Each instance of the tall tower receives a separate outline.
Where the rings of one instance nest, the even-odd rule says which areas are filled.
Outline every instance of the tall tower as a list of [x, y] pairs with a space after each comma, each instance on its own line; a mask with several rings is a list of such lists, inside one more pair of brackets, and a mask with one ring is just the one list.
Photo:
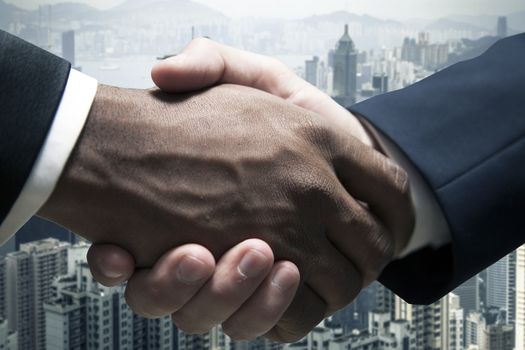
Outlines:
[[454, 293], [460, 297], [460, 303], [462, 308], [464, 309], [465, 315], [472, 311], [479, 311], [480, 307], [479, 278], [478, 273], [471, 278], [455, 289]]
[[95, 350], [101, 349], [114, 350], [132, 350], [136, 349], [149, 350], [173, 350], [173, 328], [170, 316], [157, 319], [146, 319], [137, 315], [126, 305], [124, 297], [124, 286], [106, 287], [99, 285], [93, 278], [85, 261], [75, 261], [74, 273], [58, 277], [53, 284], [54, 296], [43, 304], [46, 318], [46, 350], [76, 349]]
[[497, 36], [501, 38], [503, 38], [507, 36], [507, 17], [503, 16], [499, 17], [498, 16], [497, 25]]
[[46, 239], [21, 245], [20, 251], [8, 254], [6, 258], [6, 287], [7, 317], [10, 330], [18, 332], [18, 349], [45, 349], [46, 331], [43, 303], [51, 297], [51, 285], [54, 278], [67, 272], [67, 248], [70, 244], [53, 239]]
[[497, 307], [501, 309], [509, 310], [508, 304], [509, 300], [508, 296], [509, 290], [509, 257], [505, 256], [497, 262], [487, 268], [487, 276], [486, 280], [487, 292], [487, 306]]
[[348, 25], [345, 25], [344, 34], [338, 42], [334, 55], [334, 81], [333, 86], [334, 90], [333, 94], [336, 101], [344, 107], [348, 107], [356, 102], [357, 82], [357, 53], [353, 42], [349, 34], [349, 29]]
[[464, 337], [464, 312], [460, 305], [460, 301], [458, 296], [452, 293], [448, 294], [449, 304], [449, 350], [459, 350], [464, 349], [463, 343]]
[[70, 62], [73, 68], [75, 65], [75, 31], [71, 30], [62, 33], [62, 56], [65, 60]]
[[449, 295], [448, 295], [430, 305], [412, 305], [407, 303], [397, 296], [396, 297], [395, 315], [397, 320], [408, 320], [415, 331], [416, 335], [416, 349], [435, 350], [448, 349], [450, 342], [449, 332], [451, 328], [449, 324], [451, 319], [449, 316]]
[[497, 307], [500, 309], [505, 310], [505, 323], [514, 323], [516, 303], [515, 305], [516, 262], [516, 252], [512, 252], [494, 264], [487, 268], [486, 288], [487, 294], [487, 306], [492, 307]]
[[314, 56], [311, 60], [306, 60], [305, 63], [305, 80], [311, 84], [317, 87], [319, 82], [319, 75], [318, 71], [319, 63], [319, 58], [318, 56]]
[[516, 291], [515, 334], [515, 350], [525, 350], [525, 246], [521, 246], [516, 253]]

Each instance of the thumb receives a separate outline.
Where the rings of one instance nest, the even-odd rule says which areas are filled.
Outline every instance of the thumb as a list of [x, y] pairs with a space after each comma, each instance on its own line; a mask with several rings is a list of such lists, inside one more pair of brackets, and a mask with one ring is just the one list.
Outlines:
[[206, 43], [202, 43], [202, 41], [212, 41], [205, 39], [198, 39], [193, 41], [181, 54], [167, 59], [160, 62], [153, 67], [151, 75], [154, 82], [161, 90], [172, 93], [193, 91], [209, 87], [219, 82], [223, 75], [224, 69], [224, 61], [219, 51]]
[[93, 276], [98, 282], [106, 286], [114, 286], [122, 283], [128, 280], [134, 272], [135, 266], [134, 260], [131, 254], [122, 248], [118, 246], [110, 244], [98, 244], [94, 243], [90, 248], [87, 255], [87, 260]]
[[220, 44], [208, 39], [200, 38], [194, 40], [178, 55], [158, 63], [152, 70], [152, 79], [158, 87], [166, 92], [187, 92], [205, 88], [220, 83], [243, 85], [264, 91], [282, 98], [287, 98], [307, 83], [298, 77], [281, 62], [272, 58], [237, 49]]

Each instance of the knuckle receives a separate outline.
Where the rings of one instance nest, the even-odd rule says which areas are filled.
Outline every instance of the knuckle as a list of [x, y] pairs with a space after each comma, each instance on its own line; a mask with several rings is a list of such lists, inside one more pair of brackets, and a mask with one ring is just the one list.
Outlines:
[[370, 248], [367, 261], [365, 263], [368, 268], [369, 274], [372, 274], [374, 278], [379, 274], [386, 264], [394, 258], [395, 254], [395, 243], [391, 236], [384, 231], [378, 224], [373, 228], [373, 232], [369, 234], [370, 240]]
[[281, 70], [281, 71], [286, 72], [288, 71], [288, 67], [281, 61], [278, 59], [274, 57], [268, 57], [268, 65], [270, 65]]

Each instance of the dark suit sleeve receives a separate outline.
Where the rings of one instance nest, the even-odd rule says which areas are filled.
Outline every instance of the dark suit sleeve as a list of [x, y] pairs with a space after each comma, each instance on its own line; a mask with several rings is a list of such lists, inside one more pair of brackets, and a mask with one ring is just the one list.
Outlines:
[[448, 222], [452, 237], [452, 243], [440, 249], [424, 249], [389, 265], [381, 276], [380, 281], [408, 302], [425, 304], [432, 302], [447, 293], [473, 275], [493, 263], [525, 242], [525, 33], [501, 40], [479, 57], [457, 64], [407, 88], [371, 99], [349, 108], [364, 117], [396, 143], [419, 170], [432, 190]]
[[5, 32], [0, 31], [0, 224], [5, 218], [19, 195], [25, 183], [28, 178], [51, 125], [65, 88], [70, 69], [70, 63]]

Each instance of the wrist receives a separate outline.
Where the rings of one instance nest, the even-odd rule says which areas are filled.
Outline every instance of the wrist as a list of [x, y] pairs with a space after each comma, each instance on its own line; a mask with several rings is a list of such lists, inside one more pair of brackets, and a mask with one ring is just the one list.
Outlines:
[[86, 194], [86, 189], [102, 188], [106, 186], [107, 177], [103, 175], [104, 171], [94, 171], [94, 165], [103, 161], [101, 148], [106, 146], [107, 141], [98, 137], [100, 128], [105, 128], [107, 114], [116, 107], [118, 99], [118, 89], [99, 85], [84, 127], [61, 175], [50, 197], [40, 209], [37, 215], [67, 227], [73, 229], [70, 218], [75, 217], [90, 196]]

